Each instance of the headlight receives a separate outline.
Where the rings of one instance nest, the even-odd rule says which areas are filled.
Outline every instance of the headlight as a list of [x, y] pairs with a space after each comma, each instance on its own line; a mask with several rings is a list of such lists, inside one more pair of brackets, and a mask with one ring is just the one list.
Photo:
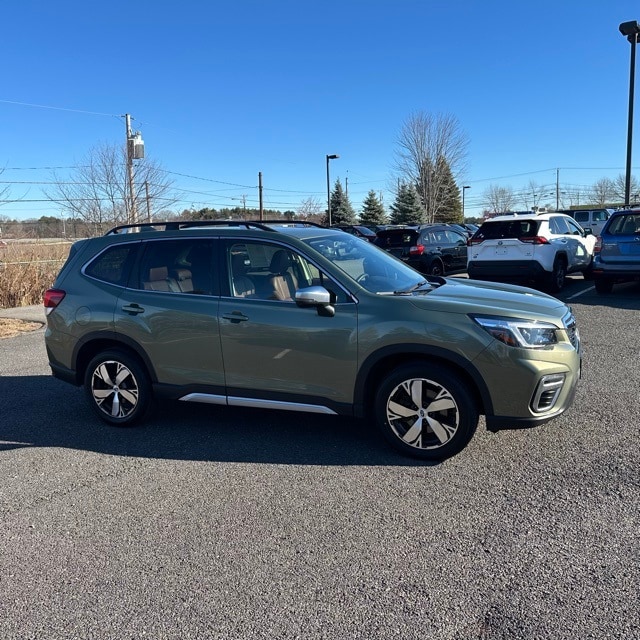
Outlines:
[[559, 328], [550, 323], [529, 321], [530, 320], [488, 316], [479, 316], [474, 315], [470, 317], [494, 338], [509, 346], [528, 348], [537, 348], [550, 346], [558, 342], [556, 332]]

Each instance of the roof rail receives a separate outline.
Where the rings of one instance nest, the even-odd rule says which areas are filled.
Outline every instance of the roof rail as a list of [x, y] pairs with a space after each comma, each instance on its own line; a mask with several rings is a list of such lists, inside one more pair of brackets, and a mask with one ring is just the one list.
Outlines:
[[254, 228], [269, 231], [275, 231], [272, 225], [287, 226], [315, 227], [324, 228], [320, 225], [312, 222], [300, 221], [278, 220], [196, 220], [192, 221], [182, 220], [168, 221], [119, 225], [109, 230], [105, 235], [114, 235], [124, 233], [130, 233], [140, 231], [173, 231], [198, 227], [210, 227], [214, 226]]

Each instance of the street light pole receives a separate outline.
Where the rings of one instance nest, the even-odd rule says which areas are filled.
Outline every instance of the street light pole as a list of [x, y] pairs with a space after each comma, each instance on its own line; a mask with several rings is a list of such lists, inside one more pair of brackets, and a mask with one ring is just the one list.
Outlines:
[[635, 67], [636, 47], [640, 26], [637, 21], [629, 21], [619, 24], [619, 30], [622, 35], [626, 36], [631, 45], [630, 73], [629, 92], [628, 124], [627, 139], [626, 173], [625, 184], [625, 206], [629, 206], [630, 202], [631, 169], [632, 149], [633, 110], [634, 104], [634, 89]]
[[462, 213], [463, 221], [464, 223], [465, 211], [465, 191], [470, 188], [472, 188], [468, 185], [462, 187]]
[[327, 190], [327, 201], [328, 209], [327, 207], [328, 217], [328, 226], [330, 227], [332, 222], [331, 215], [330, 187], [330, 179], [329, 166], [330, 160], [339, 158], [339, 155], [335, 154], [326, 155], [326, 168]]

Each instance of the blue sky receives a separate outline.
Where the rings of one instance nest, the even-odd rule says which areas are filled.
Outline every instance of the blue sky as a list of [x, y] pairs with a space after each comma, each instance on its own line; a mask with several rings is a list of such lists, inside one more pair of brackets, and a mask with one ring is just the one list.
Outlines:
[[[20, 0], [3, 6], [3, 68], [0, 99], [0, 180], [11, 183], [11, 198], [24, 201], [0, 205], [0, 215], [19, 219], [61, 214], [59, 208], [43, 200], [40, 184], [51, 180], [51, 168], [80, 165], [92, 148], [104, 143], [125, 143], [124, 112], [133, 115], [133, 128], [142, 132], [147, 155], [167, 170], [182, 200], [177, 208], [239, 206], [258, 206], [258, 172], [263, 174], [265, 208], [296, 209], [310, 196], [326, 205], [326, 154], [340, 154], [331, 164], [331, 183], [340, 178], [357, 210], [370, 188], [382, 194], [386, 206], [393, 202], [394, 163], [398, 134], [410, 114], [418, 112], [454, 114], [469, 139], [467, 167], [459, 182], [472, 187], [466, 193], [466, 215], [480, 214], [485, 190], [492, 184], [523, 191], [531, 181], [551, 192], [559, 175], [561, 189], [586, 188], [598, 179], [625, 173], [630, 46], [617, 30], [620, 22], [640, 18], [640, 5], [630, 0], [538, 0], [532, 3], [515, 0], [389, 0], [259, 1], [255, 0], [158, 2], [146, 0], [97, 2]], [[640, 162], [640, 151], [634, 153], [634, 174]]]

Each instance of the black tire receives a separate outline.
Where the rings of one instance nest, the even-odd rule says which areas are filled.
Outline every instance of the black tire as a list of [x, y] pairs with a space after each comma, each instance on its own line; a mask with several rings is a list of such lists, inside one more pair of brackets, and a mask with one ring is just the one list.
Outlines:
[[594, 280], [595, 289], [598, 294], [611, 294], [613, 287], [613, 281], [609, 278], [598, 278]]
[[374, 406], [376, 424], [386, 439], [397, 449], [405, 454], [425, 460], [441, 460], [452, 456], [461, 451], [472, 438], [478, 423], [478, 410], [467, 385], [453, 373], [443, 367], [425, 362], [406, 365], [396, 368], [380, 383]]
[[591, 262], [587, 268], [582, 271], [583, 276], [585, 280], [592, 280], [593, 278], [593, 261], [591, 261]]
[[550, 292], [557, 293], [563, 288], [567, 272], [567, 265], [565, 259], [561, 257], [556, 257], [551, 274], [550, 273], [547, 279], [547, 287]]
[[131, 426], [143, 419], [151, 405], [152, 389], [149, 377], [145, 369], [136, 357], [118, 349], [114, 349], [99, 353], [91, 360], [85, 372], [84, 387], [93, 410], [103, 421], [115, 426], [126, 427]]
[[442, 262], [439, 260], [433, 260], [429, 266], [426, 271], [426, 275], [439, 276], [444, 276], [444, 268]]

